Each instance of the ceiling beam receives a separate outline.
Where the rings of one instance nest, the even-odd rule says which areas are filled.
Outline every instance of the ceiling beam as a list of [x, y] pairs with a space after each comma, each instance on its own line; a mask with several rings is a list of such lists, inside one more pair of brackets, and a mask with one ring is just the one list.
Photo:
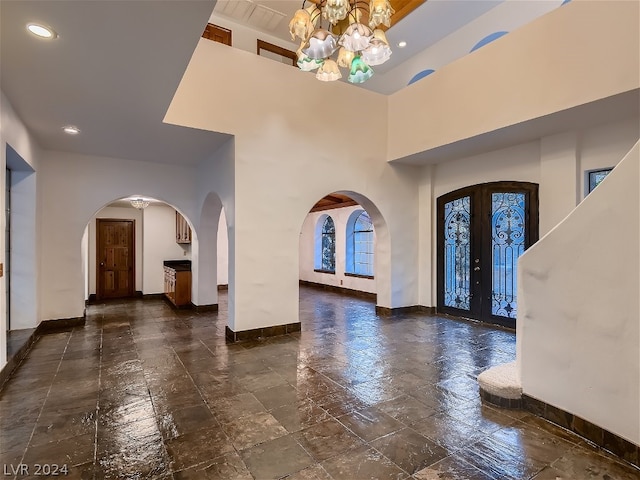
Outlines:
[[313, 207], [310, 211], [310, 213], [312, 212], [323, 211], [333, 209], [359, 205], [357, 201], [351, 200], [352, 201], [343, 202], [338, 204], [322, 205], [317, 205]]

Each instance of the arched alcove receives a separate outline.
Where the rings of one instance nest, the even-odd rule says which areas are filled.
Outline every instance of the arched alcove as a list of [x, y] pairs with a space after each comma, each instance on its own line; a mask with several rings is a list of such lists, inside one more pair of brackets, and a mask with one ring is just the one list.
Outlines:
[[[299, 255], [299, 267], [300, 279], [303, 284], [321, 284], [340, 289], [353, 290], [375, 295], [377, 305], [390, 306], [391, 289], [390, 248], [390, 239], [387, 223], [374, 202], [364, 195], [353, 191], [341, 190], [327, 195], [313, 205], [303, 220], [300, 230]], [[348, 233], [350, 224], [352, 231], [357, 218], [364, 210], [371, 219], [375, 233], [374, 249], [372, 275], [360, 275], [348, 268]], [[321, 248], [322, 229], [328, 217], [333, 219], [335, 227], [335, 272], [321, 268]]]
[[197, 289], [194, 289], [194, 303], [200, 307], [217, 309], [218, 303], [218, 286], [229, 288], [229, 311], [233, 310], [232, 302], [233, 294], [233, 265], [232, 244], [229, 240], [229, 227], [221, 199], [215, 192], [211, 192], [205, 197], [200, 211], [199, 224], [199, 239], [197, 250], [192, 250], [192, 271], [195, 281], [197, 277]]

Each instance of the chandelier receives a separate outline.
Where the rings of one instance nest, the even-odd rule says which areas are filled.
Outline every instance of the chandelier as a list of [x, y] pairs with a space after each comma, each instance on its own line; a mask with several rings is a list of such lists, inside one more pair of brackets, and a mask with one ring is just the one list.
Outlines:
[[[349, 69], [347, 81], [357, 84], [362, 83], [372, 77], [373, 73], [371, 66], [381, 65], [388, 60], [392, 52], [383, 30], [379, 28], [382, 24], [390, 28], [390, 18], [395, 12], [390, 4], [390, 0], [372, 0], [368, 3], [357, 0], [310, 0], [311, 5], [305, 9], [306, 0], [304, 0], [301, 9], [297, 10], [290, 22], [289, 28], [293, 41], [297, 36], [302, 40], [297, 53], [297, 66], [304, 71], [317, 70], [316, 78], [322, 81], [335, 81], [342, 77], [339, 67]], [[322, 27], [323, 18], [328, 23], [329, 30]], [[330, 58], [337, 52], [337, 59]]]
[[141, 198], [133, 198], [135, 199], [130, 199], [130, 202], [133, 207], [137, 209], [141, 210], [149, 206], [150, 202], [151, 201]]

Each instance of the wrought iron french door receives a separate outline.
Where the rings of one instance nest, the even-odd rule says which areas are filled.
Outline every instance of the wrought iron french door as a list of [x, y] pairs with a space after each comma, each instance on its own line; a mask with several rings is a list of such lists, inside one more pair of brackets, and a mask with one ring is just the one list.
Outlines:
[[439, 197], [437, 203], [437, 252], [437, 305], [440, 312], [471, 318], [514, 328], [517, 311], [517, 261], [520, 255], [538, 239], [538, 184], [520, 182], [496, 182], [467, 187]]

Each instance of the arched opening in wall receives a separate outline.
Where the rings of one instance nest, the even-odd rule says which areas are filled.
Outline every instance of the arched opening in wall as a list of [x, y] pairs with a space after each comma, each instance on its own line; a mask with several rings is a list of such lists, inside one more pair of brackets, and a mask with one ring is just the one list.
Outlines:
[[316, 202], [312, 207], [304, 220], [300, 234], [299, 247], [299, 279], [302, 286], [313, 287], [368, 298], [378, 302], [380, 295], [390, 291], [389, 237], [386, 222], [377, 207], [366, 197], [353, 191], [339, 191], [327, 195]]
[[229, 239], [229, 228], [226, 215], [220, 197], [214, 192], [210, 192], [205, 199], [201, 209], [199, 221], [199, 245], [195, 255], [197, 259], [197, 265], [194, 274], [198, 280], [198, 287], [195, 292], [199, 306], [221, 311], [225, 315], [229, 315], [229, 310], [233, 311], [233, 302], [228, 299], [233, 298], [233, 257], [230, 253], [232, 245]]
[[191, 222], [171, 205], [161, 200], [136, 195], [111, 201], [97, 211], [88, 223], [83, 236], [81, 248], [85, 283], [85, 299], [91, 302], [119, 298], [128, 298], [146, 295], [164, 295], [177, 306], [191, 306], [191, 266], [192, 250], [197, 247], [197, 237], [193, 231]]

